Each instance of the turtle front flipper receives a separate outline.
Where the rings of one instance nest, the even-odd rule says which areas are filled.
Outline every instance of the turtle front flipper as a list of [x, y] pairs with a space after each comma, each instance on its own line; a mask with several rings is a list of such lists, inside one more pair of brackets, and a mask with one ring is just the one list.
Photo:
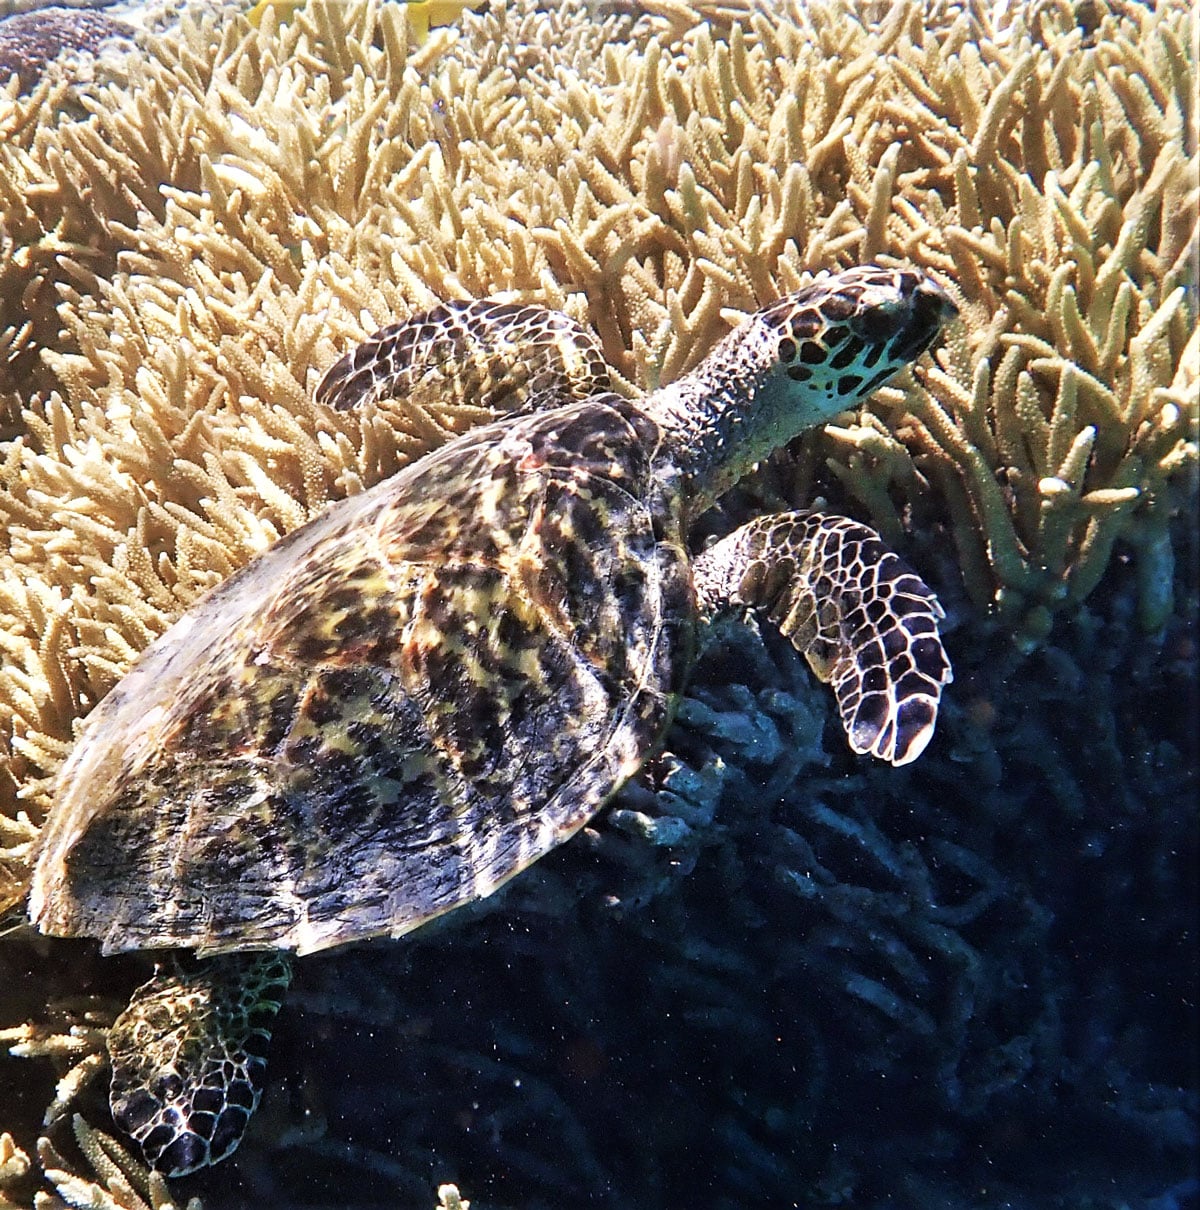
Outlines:
[[150, 1166], [169, 1176], [180, 1176], [221, 1160], [236, 1149], [261, 1096], [271, 1024], [291, 977], [291, 960], [280, 951], [175, 961], [162, 965], [148, 982], [138, 989], [109, 1032], [108, 1044], [112, 1065], [110, 1105], [115, 1123], [138, 1141]]
[[900, 765], [916, 760], [932, 738], [942, 687], [953, 678], [937, 625], [944, 613], [932, 591], [869, 527], [845, 518], [813, 512], [793, 512], [757, 518], [707, 549], [694, 563], [696, 586], [703, 606], [712, 613], [727, 606], [751, 606], [767, 615], [804, 655], [820, 680], [832, 684], [851, 749]]
[[486, 409], [499, 415], [529, 412], [548, 406], [560, 407], [610, 390], [609, 372], [597, 338], [564, 313], [530, 304], [454, 300], [379, 331], [334, 363], [316, 389], [316, 401], [340, 411], [363, 406], [369, 402], [399, 397], [418, 406], [455, 404]]

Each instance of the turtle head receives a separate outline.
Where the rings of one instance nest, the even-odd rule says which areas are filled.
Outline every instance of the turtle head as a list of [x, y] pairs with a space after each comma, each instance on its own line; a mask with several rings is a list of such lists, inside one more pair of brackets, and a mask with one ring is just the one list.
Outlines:
[[824, 422], [865, 398], [929, 347], [957, 310], [947, 293], [930, 278], [918, 272], [870, 265], [819, 275], [811, 284], [760, 309], [716, 347], [694, 372], [651, 395], [646, 404], [672, 435], [693, 490], [706, 501], [716, 497], [764, 456], [804, 430]]
[[827, 419], [867, 396], [931, 345], [945, 323], [958, 313], [947, 293], [930, 278], [911, 271], [866, 266], [818, 277], [814, 282], [757, 312], [750, 322], [761, 328], [768, 379], [777, 378], [787, 400], [783, 406], [796, 417], [798, 431]]

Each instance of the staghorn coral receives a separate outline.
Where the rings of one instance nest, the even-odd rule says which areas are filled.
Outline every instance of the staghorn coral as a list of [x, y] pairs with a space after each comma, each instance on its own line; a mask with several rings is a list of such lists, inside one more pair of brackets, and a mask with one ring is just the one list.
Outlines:
[[[1027, 640], [1045, 638], [1054, 609], [1083, 600], [1097, 585], [1118, 538], [1137, 548], [1142, 569], [1142, 622], [1151, 631], [1171, 612], [1161, 586], [1170, 583], [1168, 519], [1194, 491], [1200, 351], [1193, 292], [1197, 257], [1196, 121], [1193, 70], [1185, 50], [1196, 31], [1185, 19], [1150, 30], [1147, 13], [1138, 22], [1143, 37], [1133, 63], [1123, 61], [1132, 32], [1115, 34], [1111, 17], [1078, 79], [1065, 68], [1080, 39], [1052, 23], [1053, 6], [1031, 9], [1028, 32], [1014, 29], [1007, 53], [972, 64], [977, 94], [993, 98], [945, 149], [944, 173], [954, 175], [952, 210], [930, 198], [920, 220], [940, 227], [940, 260], [967, 299], [967, 339], [953, 342], [923, 391], [907, 397], [885, 392], [881, 404], [907, 409], [911, 431], [907, 451], [880, 431], [867, 432], [883, 473], [912, 478], [910, 453], [944, 491], [968, 586], [978, 605], [993, 599], [1003, 613], [1019, 618]], [[928, 79], [930, 94], [963, 95], [958, 64]], [[833, 436], [861, 446], [860, 433], [843, 430]]]
[[64, 95], [56, 83], [0, 107], [0, 399], [10, 411], [1, 508], [11, 538], [2, 588], [8, 667], [0, 680], [0, 728], [10, 749], [8, 783], [38, 815], [74, 719], [192, 599], [333, 496], [360, 489], [478, 415], [409, 407], [343, 419], [322, 414], [307, 397], [316, 372], [365, 331], [450, 295], [536, 297], [594, 326], [624, 380], [642, 387], [680, 374], [744, 311], [823, 266], [874, 256], [903, 256], [947, 273], [962, 298], [965, 321], [923, 386], [911, 381], [824, 438], [829, 471], [808, 456], [783, 469], [785, 500], [831, 485], [851, 493], [894, 538], [908, 515], [929, 535], [949, 524], [975, 604], [996, 604], [1029, 641], [1045, 634], [1053, 610], [1086, 597], [1120, 538], [1141, 551], [1145, 622], [1161, 621], [1166, 518], [1192, 484], [1196, 418], [1194, 304], [1180, 293], [1195, 246], [1189, 13], [1179, 4], [1104, 18], [1095, 50], [1077, 54], [1080, 35], [1054, 5], [1032, 11], [1000, 36], [982, 17], [949, 11], [935, 24], [910, 4], [873, 27], [847, 9], [816, 7], [774, 24], [758, 13], [680, 28], [680, 5], [635, 5], [642, 16], [590, 21], [583, 11], [509, 6], [411, 47], [402, 7], [317, 3], [283, 29], [191, 19], [122, 68], [128, 78], [78, 94], [86, 118], [48, 120]]
[[[976, 603], [995, 597], [1038, 633], [1063, 595], [1085, 596], [1122, 532], [1144, 547], [1149, 621], [1164, 611], [1150, 590], [1169, 552], [1161, 526], [1195, 453], [1194, 363], [1182, 354], [1191, 312], [1176, 292], [1195, 236], [1183, 139], [1188, 121], [1187, 12], [1171, 6], [1116, 21], [1102, 47], [1081, 60], [1056, 8], [999, 38], [976, 18], [952, 14], [929, 30], [911, 5], [876, 28], [830, 8], [771, 25], [763, 17], [678, 32], [677, 14], [591, 23], [580, 13], [513, 8], [442, 31], [413, 53], [401, 8], [315, 4], [284, 30], [188, 21], [128, 66], [129, 79], [81, 94], [86, 120], [39, 119], [62, 100], [56, 85], [0, 109], [4, 171], [0, 175], [0, 394], [11, 410], [2, 508], [11, 538], [3, 589], [9, 666], [0, 682], [0, 728], [11, 737], [10, 780], [37, 813], [74, 719], [193, 598], [333, 496], [359, 489], [478, 416], [411, 408], [346, 420], [318, 413], [306, 395], [315, 371], [366, 330], [450, 294], [537, 297], [595, 326], [614, 366], [639, 387], [678, 375], [727, 327], [724, 310], [749, 308], [823, 265], [892, 252], [947, 271], [959, 284], [966, 320], [929, 384], [886, 393], [878, 405], [900, 436], [868, 414], [830, 433], [833, 472], [892, 535], [913, 509], [931, 533], [948, 517]], [[1066, 363], [1045, 314], [1048, 295], [1093, 319], [1058, 321], [1075, 354], [1111, 296], [1115, 318], [1093, 340], [1100, 362]], [[1154, 133], [1149, 151], [1120, 134], [1130, 116]], [[980, 113], [972, 100], [986, 85], [1013, 102]], [[783, 494], [795, 500], [812, 486], [801, 459]], [[1156, 88], [1128, 87], [1122, 53]]]
[[68, 1207], [87, 1206], [102, 1210], [184, 1210], [202, 1210], [201, 1199], [191, 1198], [185, 1203], [174, 1198], [162, 1176], [149, 1170], [112, 1137], [91, 1127], [78, 1115], [73, 1115], [72, 1126], [75, 1141], [89, 1166], [99, 1179], [91, 1181], [76, 1175], [46, 1136], [39, 1140], [39, 1160], [48, 1180], [55, 1188], [58, 1197], [39, 1196], [38, 1210], [64, 1210]]
[[[791, 500], [841, 490], [936, 568], [941, 538], [952, 534], [970, 596], [1033, 642], [1094, 590], [1118, 541], [1134, 549], [1146, 624], [1172, 614], [1170, 514], [1194, 487], [1197, 355], [1190, 263], [1196, 254], [1193, 18], [1182, 3], [1095, 9], [1086, 36], [1062, 4], [1026, 9], [1002, 30], [972, 9], [811, 4], [773, 21], [757, 5], [666, 1], [542, 11], [514, 3], [413, 46], [398, 6], [311, 2], [285, 30], [267, 16], [260, 31], [205, 13], [146, 43], [108, 83], [75, 90], [51, 72], [29, 97], [0, 93], [0, 408], [4, 408], [0, 570], [0, 902], [17, 902], [51, 778], [82, 716], [148, 642], [202, 592], [334, 497], [358, 490], [481, 416], [474, 409], [391, 406], [350, 418], [323, 413], [308, 398], [319, 371], [362, 334], [444, 297], [498, 294], [556, 304], [596, 329], [628, 386], [648, 386], [680, 374], [743, 312], [819, 268], [880, 255], [916, 260], [956, 283], [965, 318], [936, 367], [768, 469], [761, 486]], [[760, 922], [788, 902], [830, 938], [823, 959], [793, 954], [791, 977], [810, 966], [848, 997], [863, 1038], [876, 1045], [882, 1017], [909, 1042], [895, 1066], [927, 1056], [961, 1088], [960, 1104], [990, 1103], [1019, 1081], [1038, 1013], [978, 1027], [926, 1007], [915, 971], [932, 960], [929, 990], [958, 1006], [980, 991], [1008, 1011], [996, 987], [1037, 949], [1041, 916], [1018, 901], [1003, 939], [969, 946], [991, 973], [976, 976], [950, 930], [941, 949], [920, 950], [938, 921], [903, 921], [885, 892], [919, 896], [938, 862], [986, 898], [998, 884], [986, 834], [966, 845], [946, 824], [916, 861], [831, 786], [788, 825], [817, 862], [807, 885], [770, 872]], [[797, 778], [816, 734], [803, 708], [748, 691], [689, 704], [674, 742], [698, 757], [665, 761], [665, 785], [632, 793], [579, 850], [604, 853], [582, 884], [636, 923], [692, 865], [753, 863], [715, 824], [758, 752], [793, 753], [771, 795]], [[681, 964], [664, 978], [663, 1011], [677, 993], [727, 1025], [745, 1010], [744, 971], [723, 947], [717, 920], [697, 979]], [[816, 1098], [786, 1085], [787, 1111], [725, 1106], [722, 1130], [769, 1153], [803, 1122]], [[548, 877], [527, 886], [536, 919], [567, 914], [580, 886]], [[821, 853], [838, 836], [860, 836], [878, 887]], [[749, 1014], [747, 1053], [770, 1063], [769, 1020]], [[498, 1090], [524, 1069], [518, 1044], [484, 1081]], [[443, 1071], [488, 1070], [480, 1056], [442, 1056]], [[1070, 797], [1062, 760], [1046, 755], [1045, 780]], [[521, 1155], [532, 1182], [559, 1143]], [[592, 942], [585, 926], [562, 925], [578, 951]], [[537, 1116], [514, 1104], [515, 1132]], [[750, 817], [732, 835], [753, 846]], [[799, 863], [795, 839], [770, 832]], [[426, 1172], [418, 1138], [409, 1171]], [[570, 1027], [590, 1038], [583, 1008]]]

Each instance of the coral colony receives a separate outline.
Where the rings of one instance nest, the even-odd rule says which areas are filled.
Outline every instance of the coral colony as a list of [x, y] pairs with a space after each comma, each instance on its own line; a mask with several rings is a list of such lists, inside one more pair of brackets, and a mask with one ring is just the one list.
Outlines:
[[[496, 1205], [854, 1204], [966, 1205], [984, 1188], [1015, 1205], [1182, 1207], [1195, 1189], [1196, 1106], [1187, 1089], [1188, 911], [1194, 902], [1197, 432], [1195, 16], [1185, 2], [1012, 5], [999, 25], [979, 6], [741, 3], [495, 3], [417, 38], [399, 3], [311, 1], [250, 25], [234, 6], [185, 9], [88, 81], [53, 62], [0, 90], [0, 902], [20, 919], [34, 845], [76, 726], [145, 648], [206, 591], [331, 502], [363, 490], [485, 416], [466, 402], [421, 394], [339, 414], [312, 400], [323, 371], [368, 333], [447, 299], [497, 296], [560, 308], [597, 336], [621, 386], [650, 389], [680, 377], [742, 316], [821, 271], [874, 260], [915, 265], [947, 284], [960, 312], [935, 360], [767, 464], [705, 519], [714, 538], [756, 512], [825, 499], [901, 548], [947, 606], [956, 692], [922, 760], [888, 779], [835, 748], [823, 699], [786, 643], [734, 628], [708, 651], [661, 756], [594, 823], [463, 925], [405, 944], [307, 962], [271, 1059], [281, 1094], [228, 1167], [172, 1193], [122, 1148], [105, 1113], [104, 1029], [147, 970], [13, 932], [0, 942], [0, 1205], [227, 1205], [233, 1179], [269, 1204], [404, 1198]], [[312, 1094], [299, 1122], [286, 1092]]]

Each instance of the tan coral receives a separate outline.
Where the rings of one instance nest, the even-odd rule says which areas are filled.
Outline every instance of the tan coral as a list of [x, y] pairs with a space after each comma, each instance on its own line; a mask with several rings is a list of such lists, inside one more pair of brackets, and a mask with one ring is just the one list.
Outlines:
[[[972, 6], [793, 3], [786, 19], [752, 1], [615, 0], [545, 13], [512, 1], [413, 47], [399, 5], [312, 0], [285, 29], [269, 13], [258, 31], [201, 15], [124, 62], [119, 80], [74, 91], [52, 72], [28, 98], [0, 91], [0, 441], [0, 614], [0, 905], [19, 901], [52, 776], [70, 746], [73, 724], [192, 600], [331, 499], [360, 490], [481, 416], [477, 410], [396, 405], [349, 417], [324, 413], [309, 398], [318, 374], [364, 333], [442, 298], [500, 293], [559, 306], [595, 329], [626, 385], [646, 388], [679, 375], [745, 312], [817, 270], [872, 257], [907, 259], [943, 274], [959, 292], [964, 317], [934, 369], [897, 387], [774, 470], [795, 499], [807, 495], [821, 462], [895, 539], [912, 517], [950, 528], [970, 595], [1032, 642], [1097, 584], [1118, 541], [1136, 553], [1147, 626], [1170, 610], [1168, 515], [1194, 487], [1200, 347], [1195, 324], [1196, 194], [1195, 19], [1181, 0], [1106, 8], [1082, 31], [1065, 0], [1034, 4], [1001, 30]], [[81, 1177], [44, 1142], [40, 1160], [63, 1201], [167, 1206], [169, 1193], [80, 1122], [76, 1140], [95, 1176]], [[0, 1182], [27, 1172], [28, 1156], [0, 1135]]]
[[[1, 813], [36, 826], [75, 721], [190, 601], [331, 499], [360, 489], [479, 417], [477, 411], [397, 406], [346, 418], [321, 412], [308, 397], [318, 373], [363, 333], [444, 297], [501, 293], [555, 304], [595, 328], [625, 382], [642, 387], [677, 376], [747, 310], [820, 268], [876, 256], [911, 259], [956, 281], [965, 317], [938, 368], [830, 433], [823, 449], [878, 523], [891, 530], [932, 482], [958, 542], [967, 583], [978, 604], [1006, 608], [1028, 636], [1096, 583], [1116, 539], [1137, 543], [1148, 567], [1163, 566], [1165, 516], [1195, 460], [1195, 359], [1183, 357], [1195, 315], [1179, 293], [1196, 250], [1190, 14], [1178, 2], [1107, 18], [1087, 54], [1064, 6], [1047, 3], [1002, 33], [977, 16], [901, 3], [872, 25], [847, 4], [797, 6], [789, 22], [729, 4], [707, 24], [685, 5], [643, 4], [601, 23], [568, 6], [551, 15], [513, 4], [413, 48], [399, 6], [313, 1], [284, 29], [193, 19], [124, 66], [129, 78], [78, 94], [85, 116], [57, 118], [63, 86], [47, 82], [32, 98], [0, 97], [0, 346], [9, 369], [0, 389], [11, 410], [0, 507], [10, 542], [0, 559], [5, 659], [0, 677]], [[20, 895], [27, 842], [5, 839], [5, 899]]]
[[[1167, 519], [1194, 485], [1197, 426], [1196, 316], [1183, 288], [1195, 275], [1198, 202], [1192, 71], [1180, 49], [1194, 36], [1187, 12], [1165, 6], [1109, 25], [1094, 55], [1078, 56], [1080, 34], [1064, 32], [1058, 11], [1049, 6], [1031, 21], [1035, 31], [1011, 30], [1006, 51], [992, 45], [991, 95], [1009, 95], [1009, 132], [988, 127], [1001, 119], [963, 109], [961, 133], [971, 139], [952, 151], [953, 207], [927, 194], [917, 258], [953, 274], [964, 302], [965, 331], [949, 347], [921, 390], [881, 392], [880, 411], [909, 433], [908, 450], [946, 497], [968, 588], [980, 606], [996, 605], [1027, 644], [1045, 638], [1055, 610], [1081, 601], [1097, 584], [1119, 539], [1140, 551], [1142, 619], [1152, 629], [1170, 612]], [[893, 448], [889, 464], [875, 460], [876, 480], [904, 461]], [[983, 42], [968, 59], [977, 75], [985, 71]], [[1131, 64], [1149, 85], [1130, 86]], [[905, 71], [914, 92], [927, 86]], [[957, 68], [941, 81], [952, 90]]]
[[203, 1210], [201, 1199], [194, 1197], [183, 1203], [174, 1198], [165, 1179], [136, 1159], [113, 1137], [90, 1126], [80, 1115], [73, 1115], [72, 1124], [75, 1142], [97, 1180], [78, 1176], [46, 1136], [39, 1140], [38, 1157], [47, 1179], [57, 1192], [58, 1198], [39, 1193], [38, 1210], [54, 1210], [84, 1206], [102, 1210], [187, 1210]]

